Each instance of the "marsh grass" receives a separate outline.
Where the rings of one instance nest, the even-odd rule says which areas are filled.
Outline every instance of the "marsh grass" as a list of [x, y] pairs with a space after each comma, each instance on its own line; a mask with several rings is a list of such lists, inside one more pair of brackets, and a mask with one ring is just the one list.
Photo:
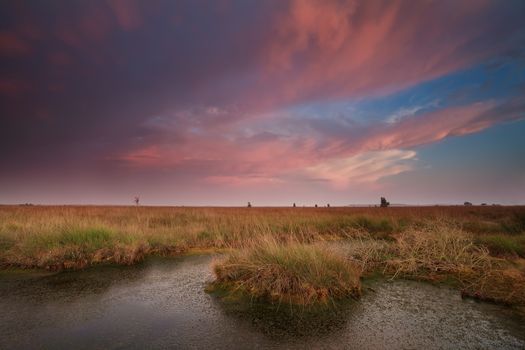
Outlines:
[[349, 260], [359, 264], [366, 276], [381, 274], [391, 279], [404, 278], [434, 282], [446, 283], [461, 289], [462, 296], [512, 305], [525, 305], [525, 274], [523, 270], [516, 268], [514, 262], [492, 256], [484, 245], [478, 245], [475, 238], [471, 234], [461, 230], [459, 226], [445, 221], [430, 221], [411, 227], [396, 236], [395, 242], [380, 242], [376, 240], [361, 237], [347, 242], [344, 249]]
[[360, 269], [342, 257], [323, 247], [296, 242], [283, 243], [270, 236], [264, 236], [251, 243], [249, 247], [232, 252], [225, 260], [217, 262], [214, 267], [216, 279], [210, 287], [242, 292], [256, 298], [261, 298], [274, 302], [302, 305], [325, 304], [335, 300], [351, 297], [356, 298], [360, 296]]
[[[250, 240], [269, 235], [281, 241], [293, 236], [299, 242], [309, 243], [324, 240], [352, 239], [365, 236], [368, 240], [391, 242], [408, 229], [420, 226], [427, 222], [447, 221], [460, 226], [464, 232], [469, 225], [476, 235], [502, 235], [508, 231], [520, 238], [525, 214], [525, 209], [521, 207], [424, 207], [402, 208], [241, 208], [121, 207], [71, 206], [0, 206], [0, 266], [36, 267], [56, 269], [81, 267], [102, 262], [133, 263], [150, 254], [172, 255], [194, 249], [219, 249], [244, 247]], [[488, 243], [489, 252], [496, 252]], [[512, 247], [519, 256], [520, 250]]]
[[[77, 269], [99, 264], [133, 264], [150, 255], [171, 256], [193, 251], [224, 250], [232, 254], [228, 261], [242, 263], [237, 266], [231, 264], [220, 271], [222, 279], [238, 290], [247, 287], [255, 295], [278, 302], [323, 303], [350, 293], [351, 272], [367, 276], [378, 274], [393, 278], [409, 278], [436, 281], [453, 280], [465, 295], [504, 303], [525, 305], [525, 278], [524, 249], [525, 207], [483, 207], [356, 208], [194, 208], [152, 207], [0, 206], [0, 268], [16, 268]], [[250, 284], [235, 282], [233, 277]], [[261, 277], [259, 281], [248, 276]]]
[[518, 256], [525, 259], [525, 234], [518, 235], [498, 234], [491, 234], [489, 235], [481, 235], [476, 238], [476, 243], [487, 248], [493, 255], [502, 256], [510, 255], [511, 256]]
[[461, 277], [462, 287], [461, 292], [462, 296], [472, 297], [476, 299], [494, 302], [514, 306], [525, 307], [525, 274], [519, 270], [508, 266], [506, 267], [495, 268], [476, 274], [469, 274]]
[[244, 246], [247, 241], [267, 234], [282, 240], [292, 236], [303, 242], [312, 242], [322, 239], [336, 239], [350, 237], [363, 230], [372, 230], [375, 234], [390, 233], [397, 220], [389, 217], [387, 225], [384, 218], [369, 217], [361, 212], [357, 214], [336, 208], [325, 209], [301, 208], [184, 208], [112, 207], [36, 206], [30, 207], [0, 206], [0, 266], [37, 267], [58, 270], [65, 268], [79, 268], [103, 262], [132, 263], [140, 260], [146, 255], [152, 254], [173, 255], [193, 249], [219, 249]]
[[456, 226], [439, 222], [428, 222], [423, 227], [411, 228], [401, 233], [397, 238], [394, 250], [394, 258], [386, 261], [386, 269], [393, 271], [394, 275], [417, 275], [432, 276], [438, 274], [455, 274], [486, 270], [491, 268], [492, 259], [485, 248], [475, 245], [471, 235], [464, 232]]

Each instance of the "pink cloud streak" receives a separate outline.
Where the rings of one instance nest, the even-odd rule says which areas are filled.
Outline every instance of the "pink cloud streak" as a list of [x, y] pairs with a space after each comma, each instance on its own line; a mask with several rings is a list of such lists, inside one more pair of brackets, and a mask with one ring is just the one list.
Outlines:
[[165, 135], [160, 134], [151, 144], [116, 156], [117, 159], [134, 166], [159, 167], [168, 167], [182, 171], [196, 164], [203, 164], [206, 169], [206, 178], [208, 182], [226, 184], [276, 183], [291, 176], [325, 180], [342, 187], [350, 181], [364, 183], [376, 181], [383, 176], [377, 176], [377, 164], [381, 164], [385, 176], [411, 170], [416, 154], [412, 149], [422, 145], [439, 141], [447, 137], [464, 135], [480, 131], [496, 123], [515, 120], [520, 118], [519, 114], [498, 113], [502, 106], [494, 101], [490, 101], [448, 108], [415, 116], [406, 117], [395, 123], [379, 123], [356, 130], [347, 130], [357, 136], [349, 137], [318, 133], [314, 130], [307, 132], [299, 128], [296, 133], [278, 134], [260, 132], [247, 137], [242, 125], [237, 129], [231, 129], [227, 132], [211, 127], [201, 129], [199, 133], [183, 133], [184, 139], [175, 142], [169, 140], [169, 133]]
[[[489, 28], [477, 24], [485, 18], [490, 8], [488, 1], [450, 4], [446, 2], [416, 2], [394, 1], [385, 3], [372, 1], [338, 1], [299, 0], [292, 1], [287, 12], [278, 15], [273, 24], [273, 35], [264, 46], [262, 57], [265, 66], [257, 93], [258, 104], [267, 107], [298, 102], [313, 98], [330, 100], [390, 93], [464, 68], [476, 62], [480, 62], [502, 49], [507, 44]], [[476, 44], [480, 37], [484, 37], [484, 45]]]

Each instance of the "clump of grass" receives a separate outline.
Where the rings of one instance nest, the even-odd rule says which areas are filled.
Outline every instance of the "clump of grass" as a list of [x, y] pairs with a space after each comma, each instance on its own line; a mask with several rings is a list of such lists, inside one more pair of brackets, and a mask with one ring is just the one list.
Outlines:
[[491, 254], [498, 256], [519, 256], [525, 259], [525, 236], [522, 235], [491, 234], [493, 235], [481, 235], [476, 238], [477, 244], [484, 246], [490, 250]]
[[364, 275], [375, 274], [378, 270], [382, 270], [386, 262], [394, 256], [393, 250], [395, 249], [393, 242], [380, 239], [375, 239], [370, 234], [364, 233], [363, 234], [344, 241], [333, 242], [335, 244], [330, 244], [330, 248], [334, 250], [339, 254], [343, 256], [359, 267]]
[[437, 274], [455, 274], [486, 270], [491, 267], [491, 260], [487, 250], [474, 244], [472, 237], [454, 225], [436, 222], [430, 222], [419, 228], [410, 228], [398, 235], [395, 247], [395, 257], [385, 262], [387, 268], [394, 272], [394, 276], [400, 275], [421, 277], [426, 276], [432, 277]]
[[505, 269], [493, 269], [477, 275], [470, 276], [464, 280], [464, 285], [461, 292], [463, 297], [467, 296], [482, 300], [484, 300], [511, 305], [525, 306], [525, 274], [517, 269], [511, 268]]
[[393, 278], [399, 277], [433, 281], [447, 281], [460, 288], [463, 296], [467, 296], [482, 300], [487, 300], [512, 305], [525, 305], [525, 273], [514, 267], [507, 260], [493, 258], [486, 247], [487, 242], [495, 243], [501, 249], [515, 251], [520, 236], [499, 235], [489, 236], [482, 236], [485, 243], [481, 245], [476, 243], [479, 239], [474, 240], [471, 235], [463, 231], [457, 226], [446, 222], [432, 221], [422, 225], [414, 226], [397, 235], [396, 241], [391, 243], [384, 242], [380, 245], [377, 240], [363, 239], [356, 239], [346, 244], [351, 248], [345, 248], [349, 257], [360, 265], [366, 274], [382, 273]]
[[211, 290], [215, 287], [229, 290], [233, 292], [240, 291], [256, 298], [260, 298], [273, 302], [283, 302], [300, 305], [311, 305], [326, 304], [330, 301], [351, 297], [356, 298], [360, 296], [360, 269], [339, 255], [323, 247], [298, 243], [283, 244], [275, 239], [268, 236], [258, 240], [250, 247], [233, 252], [228, 258], [215, 264], [214, 269], [216, 279], [211, 286]]
[[379, 271], [392, 277], [409, 277], [419, 279], [432, 279], [440, 275], [454, 275], [460, 272], [469, 271], [478, 271], [490, 268], [491, 259], [486, 249], [475, 245], [470, 235], [450, 223], [434, 221], [422, 224], [414, 225], [395, 235], [395, 241], [372, 240], [372, 236], [349, 240], [342, 249], [346, 251], [347, 257], [360, 265], [365, 273], [374, 273]]

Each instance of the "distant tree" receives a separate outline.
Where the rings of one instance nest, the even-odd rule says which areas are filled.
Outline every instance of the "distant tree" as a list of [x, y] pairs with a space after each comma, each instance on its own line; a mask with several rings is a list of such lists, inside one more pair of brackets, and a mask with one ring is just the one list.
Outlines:
[[328, 208], [330, 208], [330, 204], [328, 202], [327, 207]]
[[315, 208], [319, 207], [317, 206], [319, 205], [315, 204]]
[[467, 201], [463, 203], [465, 204], [463, 205], [467, 206], [471, 206], [474, 205], [470, 202]]
[[380, 207], [387, 207], [391, 204], [384, 198], [386, 197], [381, 197], [380, 202], [380, 204], [381, 202]]
[[247, 207], [250, 208], [252, 207], [251, 202], [248, 202]]
[[134, 202], [136, 205], [137, 207], [139, 204], [139, 199], [140, 201], [139, 196], [135, 196], [134, 198]]
[[481, 206], [487, 206], [487, 203], [481, 203]]
[[296, 207], [296, 203], [293, 203], [293, 207], [295, 208]]

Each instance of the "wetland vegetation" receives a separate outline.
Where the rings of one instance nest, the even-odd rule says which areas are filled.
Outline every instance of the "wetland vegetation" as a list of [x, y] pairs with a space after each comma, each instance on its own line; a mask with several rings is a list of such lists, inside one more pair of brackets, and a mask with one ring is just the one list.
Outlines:
[[359, 278], [381, 275], [390, 278], [408, 278], [449, 284], [459, 289], [462, 295], [522, 307], [525, 303], [525, 265], [523, 261], [525, 245], [525, 208], [492, 206], [474, 207], [326, 208], [209, 208], [59, 206], [1, 206], [0, 211], [0, 265], [4, 270], [23, 269], [44, 269], [56, 271], [108, 264], [131, 265], [151, 255], [172, 256], [202, 251], [225, 251], [225, 257], [215, 263], [215, 286], [246, 292], [253, 297], [301, 304], [324, 303], [341, 298], [359, 296]]

